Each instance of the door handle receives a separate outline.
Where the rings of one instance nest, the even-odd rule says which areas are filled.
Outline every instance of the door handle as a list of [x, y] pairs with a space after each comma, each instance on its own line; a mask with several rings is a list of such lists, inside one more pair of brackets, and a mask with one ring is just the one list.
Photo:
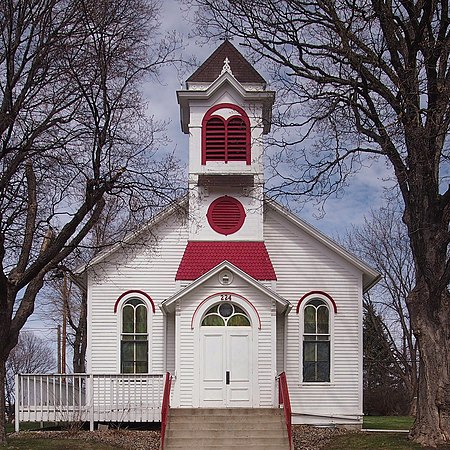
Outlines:
[[229, 385], [230, 383], [230, 371], [226, 371], [226, 384]]

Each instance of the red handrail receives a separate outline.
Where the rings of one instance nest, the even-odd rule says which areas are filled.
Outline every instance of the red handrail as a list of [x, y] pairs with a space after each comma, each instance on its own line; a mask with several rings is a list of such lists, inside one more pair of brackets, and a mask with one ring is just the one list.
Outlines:
[[165, 434], [167, 423], [168, 414], [170, 406], [170, 394], [172, 379], [172, 375], [167, 371], [166, 375], [164, 387], [162, 404], [161, 411], [161, 444], [160, 448], [163, 450], [164, 446]]
[[285, 418], [288, 436], [289, 441], [290, 449], [291, 450], [293, 449], [292, 438], [292, 431], [291, 416], [292, 416], [290, 400], [287, 382], [286, 376], [285, 372], [281, 372], [278, 377], [279, 391], [279, 406], [283, 405], [283, 407]]

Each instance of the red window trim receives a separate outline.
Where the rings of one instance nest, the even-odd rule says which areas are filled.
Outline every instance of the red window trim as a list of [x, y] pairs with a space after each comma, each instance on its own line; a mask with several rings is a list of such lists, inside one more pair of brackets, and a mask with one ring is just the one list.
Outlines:
[[315, 295], [320, 295], [325, 297], [332, 303], [335, 315], [337, 312], [337, 305], [334, 299], [330, 295], [325, 292], [321, 291], [310, 291], [302, 296], [298, 302], [297, 305], [296, 309], [296, 313], [298, 314], [300, 309], [301, 303], [306, 299]]
[[[228, 128], [228, 123], [235, 118], [240, 118], [245, 123], [246, 129], [246, 141], [245, 145], [246, 159], [246, 165], [251, 165], [250, 132], [250, 121], [245, 111], [239, 106], [229, 103], [223, 103], [214, 106], [207, 111], [202, 121], [202, 165], [206, 165], [207, 162], [206, 157], [206, 127], [208, 120], [212, 118], [212, 117], [221, 119], [224, 123], [225, 134], [224, 138], [225, 142], [225, 158], [224, 163], [228, 162], [227, 154]], [[213, 114], [218, 110], [228, 108], [238, 112], [239, 114], [230, 116], [227, 120], [221, 116]]]
[[152, 299], [148, 294], [143, 291], [139, 290], [128, 290], [120, 295], [116, 301], [114, 307], [114, 313], [116, 313], [120, 301], [126, 296], [132, 294], [136, 294], [140, 295], [144, 297], [150, 302], [152, 309], [153, 313], [155, 313], [155, 307], [154, 303]]

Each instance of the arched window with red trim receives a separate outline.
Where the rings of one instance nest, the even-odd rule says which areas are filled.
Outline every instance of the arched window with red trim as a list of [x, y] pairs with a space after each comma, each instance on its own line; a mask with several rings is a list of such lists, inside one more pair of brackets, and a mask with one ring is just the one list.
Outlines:
[[250, 124], [248, 116], [243, 109], [236, 105], [223, 103], [215, 106], [208, 110], [203, 119], [202, 124], [202, 164], [204, 165], [209, 161], [223, 161], [226, 163], [230, 161], [245, 161], [248, 166], [251, 162], [250, 139]]

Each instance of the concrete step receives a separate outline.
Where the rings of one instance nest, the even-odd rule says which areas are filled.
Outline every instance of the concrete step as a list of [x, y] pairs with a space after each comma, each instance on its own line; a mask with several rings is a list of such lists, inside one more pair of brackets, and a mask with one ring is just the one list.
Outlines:
[[255, 448], [269, 447], [278, 450], [289, 449], [287, 438], [253, 438], [249, 441], [241, 438], [236, 438], [229, 436], [231, 437], [213, 438], [198, 437], [193, 439], [179, 438], [168, 438], [165, 445], [165, 450], [169, 450], [173, 448], [195, 449], [198, 448], [214, 449], [221, 450], [227, 448], [235, 448], [246, 449], [252, 446]]
[[248, 408], [199, 408], [193, 409], [181, 408], [173, 409], [169, 411], [168, 427], [166, 437], [165, 450], [180, 449], [192, 450], [197, 449], [226, 450], [248, 449], [269, 450], [289, 450], [289, 445], [286, 428], [281, 409], [269, 408], [254, 409]]
[[185, 443], [178, 445], [165, 445], [163, 450], [177, 450], [179, 449], [194, 450], [198, 448], [202, 449], [221, 450], [277, 450], [289, 450], [289, 445], [285, 444], [281, 446], [273, 445], [267, 445], [254, 444], [245, 443], [243, 446], [242, 443], [235, 445], [225, 445], [227, 446], [219, 445], [209, 445], [204, 447], [195, 442], [191, 447], [187, 447]]
[[282, 409], [276, 408], [171, 408], [169, 412], [171, 416], [210, 416], [214, 415], [219, 416], [237, 416], [241, 415], [243, 416], [247, 415], [256, 416], [276, 416], [281, 415]]
[[226, 433], [234, 438], [251, 438], [274, 439], [287, 436], [287, 431], [284, 433], [281, 429], [271, 430], [237, 430], [224, 424], [223, 429], [207, 430], [181, 430], [173, 429], [167, 431], [167, 438], [172, 439], [172, 438], [189, 439], [193, 438], [196, 439], [200, 436], [206, 436], [211, 439], [221, 439]]
[[170, 415], [169, 421], [172, 423], [221, 423], [225, 422], [230, 423], [246, 423], [250, 424], [267, 423], [275, 423], [273, 422], [281, 423], [285, 422], [281, 416], [266, 417], [264, 416], [220, 416], [215, 415], [209, 416], [174, 416]]
[[169, 420], [169, 422], [167, 430], [173, 429], [182, 430], [224, 430], [224, 423], [228, 427], [234, 430], [248, 430], [249, 428], [253, 430], [278, 430], [284, 427], [286, 429], [285, 422], [281, 420], [263, 421], [259, 421], [249, 420], [245, 421], [232, 419], [234, 420], [215, 420], [209, 419], [201, 422], [196, 421], [180, 420], [180, 418], [174, 418], [174, 420]]

